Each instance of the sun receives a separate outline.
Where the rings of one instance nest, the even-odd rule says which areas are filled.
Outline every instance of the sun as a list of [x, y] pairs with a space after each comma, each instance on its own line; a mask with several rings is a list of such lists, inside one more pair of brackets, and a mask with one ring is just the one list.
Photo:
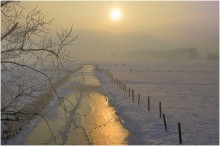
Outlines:
[[120, 20], [121, 16], [121, 11], [118, 9], [113, 9], [111, 12], [111, 16], [112, 20], [116, 21]]

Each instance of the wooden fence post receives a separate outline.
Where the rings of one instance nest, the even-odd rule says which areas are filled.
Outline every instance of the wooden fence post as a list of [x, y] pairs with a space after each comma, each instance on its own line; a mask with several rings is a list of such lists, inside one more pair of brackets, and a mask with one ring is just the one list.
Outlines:
[[138, 104], [139, 106], [140, 96], [140, 92], [139, 94], [138, 100]]
[[161, 119], [161, 113], [162, 111], [161, 106], [161, 102], [159, 102], [159, 115]]
[[167, 132], [167, 126], [166, 121], [165, 114], [163, 114], [163, 117], [165, 129]]
[[150, 111], [150, 97], [148, 95], [148, 111]]
[[181, 125], [182, 124], [178, 123], [178, 127], [179, 139], [179, 143], [182, 144], [182, 138], [181, 129]]
[[134, 102], [134, 90], [132, 88], [132, 98]]
[[129, 88], [129, 98], [130, 96], [130, 86]]

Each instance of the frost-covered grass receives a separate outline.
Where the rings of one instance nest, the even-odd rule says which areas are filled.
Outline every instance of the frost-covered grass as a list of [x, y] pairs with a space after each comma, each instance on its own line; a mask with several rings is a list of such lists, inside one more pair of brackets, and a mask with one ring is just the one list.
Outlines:
[[[14, 137], [10, 140], [9, 140], [4, 144], [12, 145], [16, 144], [17, 145], [25, 145], [29, 137], [33, 131], [38, 125], [40, 122], [41, 121], [46, 122], [42, 117], [38, 116], [37, 117], [30, 121], [30, 123], [23, 127], [23, 128], [19, 133], [19, 134]], [[58, 119], [59, 119], [65, 115], [59, 115], [62, 114], [57, 112], [59, 107], [60, 107], [58, 98], [54, 95], [53, 96], [53, 97], [49, 104], [44, 108], [41, 114], [48, 120], [52, 120], [51, 121]], [[71, 92], [74, 85], [72, 81], [70, 80], [68, 80], [72, 78], [77, 74], [71, 74], [70, 76], [66, 82], [59, 87], [57, 89], [58, 94], [63, 97], [69, 95]], [[48, 133], [49, 131], [49, 126], [48, 128], [47, 126], [45, 131]], [[49, 136], [51, 136], [51, 133], [49, 133]], [[61, 123], [64, 125], [65, 125], [65, 123]], [[51, 130], [54, 131], [54, 129]], [[64, 118], [63, 120], [65, 120]]]
[[[42, 74], [31, 69], [18, 67], [13, 68], [9, 71], [2, 71], [1, 74], [1, 82], [2, 86], [1, 91], [1, 101], [2, 107], [12, 104], [14, 105], [10, 107], [16, 106], [16, 109], [9, 109], [12, 110], [19, 110], [24, 107], [28, 104], [30, 104], [45, 92], [46, 92], [51, 85], [51, 83], [54, 83], [62, 78], [67, 72], [75, 69], [79, 67], [80, 65], [76, 64], [73, 69], [72, 67], [71, 69], [63, 68], [58, 70], [53, 68], [42, 69], [38, 69], [44, 74]], [[11, 103], [12, 99], [14, 101]]]
[[[19, 68], [14, 68], [9, 71], [11, 72], [2, 72], [1, 77], [2, 88], [1, 93], [1, 112], [2, 110], [1, 117], [3, 119], [15, 119], [15, 121], [7, 120], [1, 120], [1, 130], [2, 138], [3, 139], [6, 140], [11, 138], [24, 126], [32, 119], [35, 117], [32, 113], [40, 113], [43, 109], [49, 102], [52, 98], [54, 93], [51, 83], [53, 83], [54, 88], [56, 88], [66, 80], [68, 76], [68, 72], [75, 69], [81, 65], [76, 65], [75, 67], [67, 70], [66, 68], [62, 69], [58, 72], [54, 69], [48, 69], [42, 71], [50, 78], [50, 83], [46, 76], [39, 73], [35, 71], [29, 69]], [[6, 115], [9, 113], [13, 113], [14, 112], [20, 112], [28, 115], [21, 114], [17, 114], [10, 116]], [[3, 144], [5, 142], [2, 140]]]
[[[105, 79], [105, 76], [99, 75], [103, 85], [102, 90], [108, 95], [113, 106], [115, 106], [120, 115], [125, 118], [126, 126], [138, 136], [138, 144], [178, 144], [177, 125], [178, 121], [182, 124], [183, 144], [219, 144], [219, 70], [218, 62], [180, 62], [176, 63], [167, 62], [163, 63], [126, 64], [104, 65], [99, 66], [102, 68], [110, 70], [114, 77], [125, 83], [130, 88], [134, 89], [135, 95], [135, 103], [129, 99], [127, 95], [123, 93], [109, 80]], [[164, 133], [163, 121], [159, 117], [159, 102], [162, 101], [162, 112], [166, 115], [169, 132]], [[151, 112], [147, 112], [147, 96], [150, 96], [151, 102]], [[137, 97], [140, 92], [141, 96], [140, 107], [137, 104]]]

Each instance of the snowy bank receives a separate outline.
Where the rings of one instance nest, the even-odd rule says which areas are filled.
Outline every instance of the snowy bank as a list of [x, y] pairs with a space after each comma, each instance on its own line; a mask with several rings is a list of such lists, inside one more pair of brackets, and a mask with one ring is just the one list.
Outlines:
[[[18, 101], [14, 102], [16, 109], [18, 112], [15, 111], [15, 116], [13, 117], [17, 117], [14, 121], [8, 120], [1, 121], [2, 127], [1, 132], [2, 136], [1, 143], [3, 144], [7, 142], [10, 139], [19, 133], [19, 131], [33, 119], [35, 118], [37, 114], [41, 114], [41, 113], [47, 104], [48, 106], [49, 102], [54, 98], [52, 97], [58, 97], [54, 95], [54, 88], [56, 89], [57, 88], [65, 82], [66, 82], [69, 77], [70, 73], [80, 69], [80, 66], [77, 66], [71, 70], [62, 70], [57, 74], [53, 73], [52, 69], [47, 71], [46, 73], [50, 75], [51, 79], [52, 84], [53, 82], [53, 88], [51, 85], [48, 80], [43, 77], [39, 75], [36, 75], [36, 73], [30, 74], [33, 72], [29, 71], [30, 75], [26, 76], [29, 80], [32, 76], [32, 81], [29, 83], [32, 85], [36, 84], [37, 93], [33, 93], [36, 95], [34, 96], [23, 96], [19, 97]], [[5, 104], [12, 102], [9, 100], [3, 100], [8, 97], [3, 96], [1, 100], [5, 102]], [[32, 92], [32, 90], [28, 89], [31, 91], [25, 91], [28, 92]], [[6, 76], [3, 80], [7, 80]], [[37, 88], [40, 84], [42, 86], [38, 88]]]
[[[192, 63], [186, 62], [188, 63], [170, 63], [127, 65], [101, 65], [101, 68], [108, 70], [113, 74], [114, 78], [118, 79], [132, 89], [134, 89], [135, 99], [135, 103], [133, 103], [132, 98], [123, 92], [113, 83], [111, 79], [102, 74], [98, 73], [97, 75], [100, 79], [103, 86], [101, 89], [109, 98], [111, 103], [117, 110], [120, 115], [123, 118], [128, 129], [136, 133], [141, 132], [137, 135], [142, 138], [138, 140], [138, 144], [178, 144], [178, 135], [177, 124], [179, 121], [182, 125], [182, 130], [183, 144], [219, 144], [219, 114], [218, 86], [219, 88], [218, 77], [218, 62], [198, 62]], [[162, 113], [166, 115], [168, 131], [165, 133], [162, 119], [158, 119], [159, 115], [159, 102], [162, 102]], [[150, 96], [151, 102], [151, 111], [148, 113], [147, 106], [147, 97]], [[137, 101], [139, 92], [141, 96], [140, 101], [140, 106], [138, 106]]]

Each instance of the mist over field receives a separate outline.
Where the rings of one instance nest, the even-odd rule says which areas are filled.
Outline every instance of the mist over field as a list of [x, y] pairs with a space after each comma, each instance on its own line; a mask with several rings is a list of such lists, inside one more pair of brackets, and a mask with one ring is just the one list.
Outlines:
[[8, 145], [151, 145], [219, 145], [219, 1], [213, 1], [1, 1], [1, 133], [1, 145]]
[[[128, 53], [130, 55], [132, 61], [134, 57], [131, 56], [131, 52], [150, 51], [158, 51], [165, 52], [176, 49], [183, 48], [196, 48], [198, 51], [201, 57], [205, 58], [208, 53], [218, 54], [219, 46], [219, 6], [217, 1], [213, 1], [209, 2], [205, 1], [197, 2], [153, 2], [149, 1], [143, 2], [81, 2], [73, 2], [69, 1], [64, 3], [59, 1], [53, 2], [43, 2], [39, 1], [34, 3], [32, 2], [20, 2], [29, 9], [35, 8], [35, 5], [39, 7], [42, 11], [46, 13], [46, 18], [54, 18], [53, 25], [50, 27], [53, 34], [58, 30], [69, 28], [73, 23], [73, 28], [74, 34], [80, 37], [69, 47], [71, 55], [83, 62], [115, 61], [119, 61], [124, 58], [129, 61]], [[111, 15], [111, 11], [116, 8], [121, 10], [121, 16], [119, 20], [114, 20]], [[62, 11], [53, 11], [55, 10], [62, 9]]]
[[[191, 43], [191, 45], [181, 45], [181, 42], [178, 46], [175, 41], [173, 43], [169, 43], [159, 39], [151, 36], [143, 32], [130, 32], [124, 33], [118, 32], [114, 32], [103, 30], [78, 30], [79, 39], [75, 43], [71, 49], [71, 52], [76, 55], [79, 60], [83, 62], [100, 62], [98, 61], [107, 62], [127, 62], [132, 61], [130, 62], [138, 61], [142, 62], [147, 60], [156, 61], [157, 59], [162, 61], [165, 60], [175, 61], [178, 60], [182, 61], [191, 60], [207, 60], [207, 54], [210, 53], [218, 56], [218, 36], [214, 37], [214, 39], [210, 39], [210, 37], [213, 38], [213, 36], [206, 35], [198, 42]], [[187, 52], [186, 50], [192, 48], [196, 49], [197, 57], [195, 58], [186, 57]], [[178, 54], [177, 52], [183, 56], [178, 58]], [[173, 57], [169, 57], [169, 53], [174, 55]], [[180, 51], [185, 52], [185, 57]], [[209, 45], [205, 44], [207, 42], [211, 43]], [[209, 46], [209, 49], [205, 48]], [[176, 49], [176, 53], [174, 53]], [[177, 57], [174, 57], [176, 55]]]

